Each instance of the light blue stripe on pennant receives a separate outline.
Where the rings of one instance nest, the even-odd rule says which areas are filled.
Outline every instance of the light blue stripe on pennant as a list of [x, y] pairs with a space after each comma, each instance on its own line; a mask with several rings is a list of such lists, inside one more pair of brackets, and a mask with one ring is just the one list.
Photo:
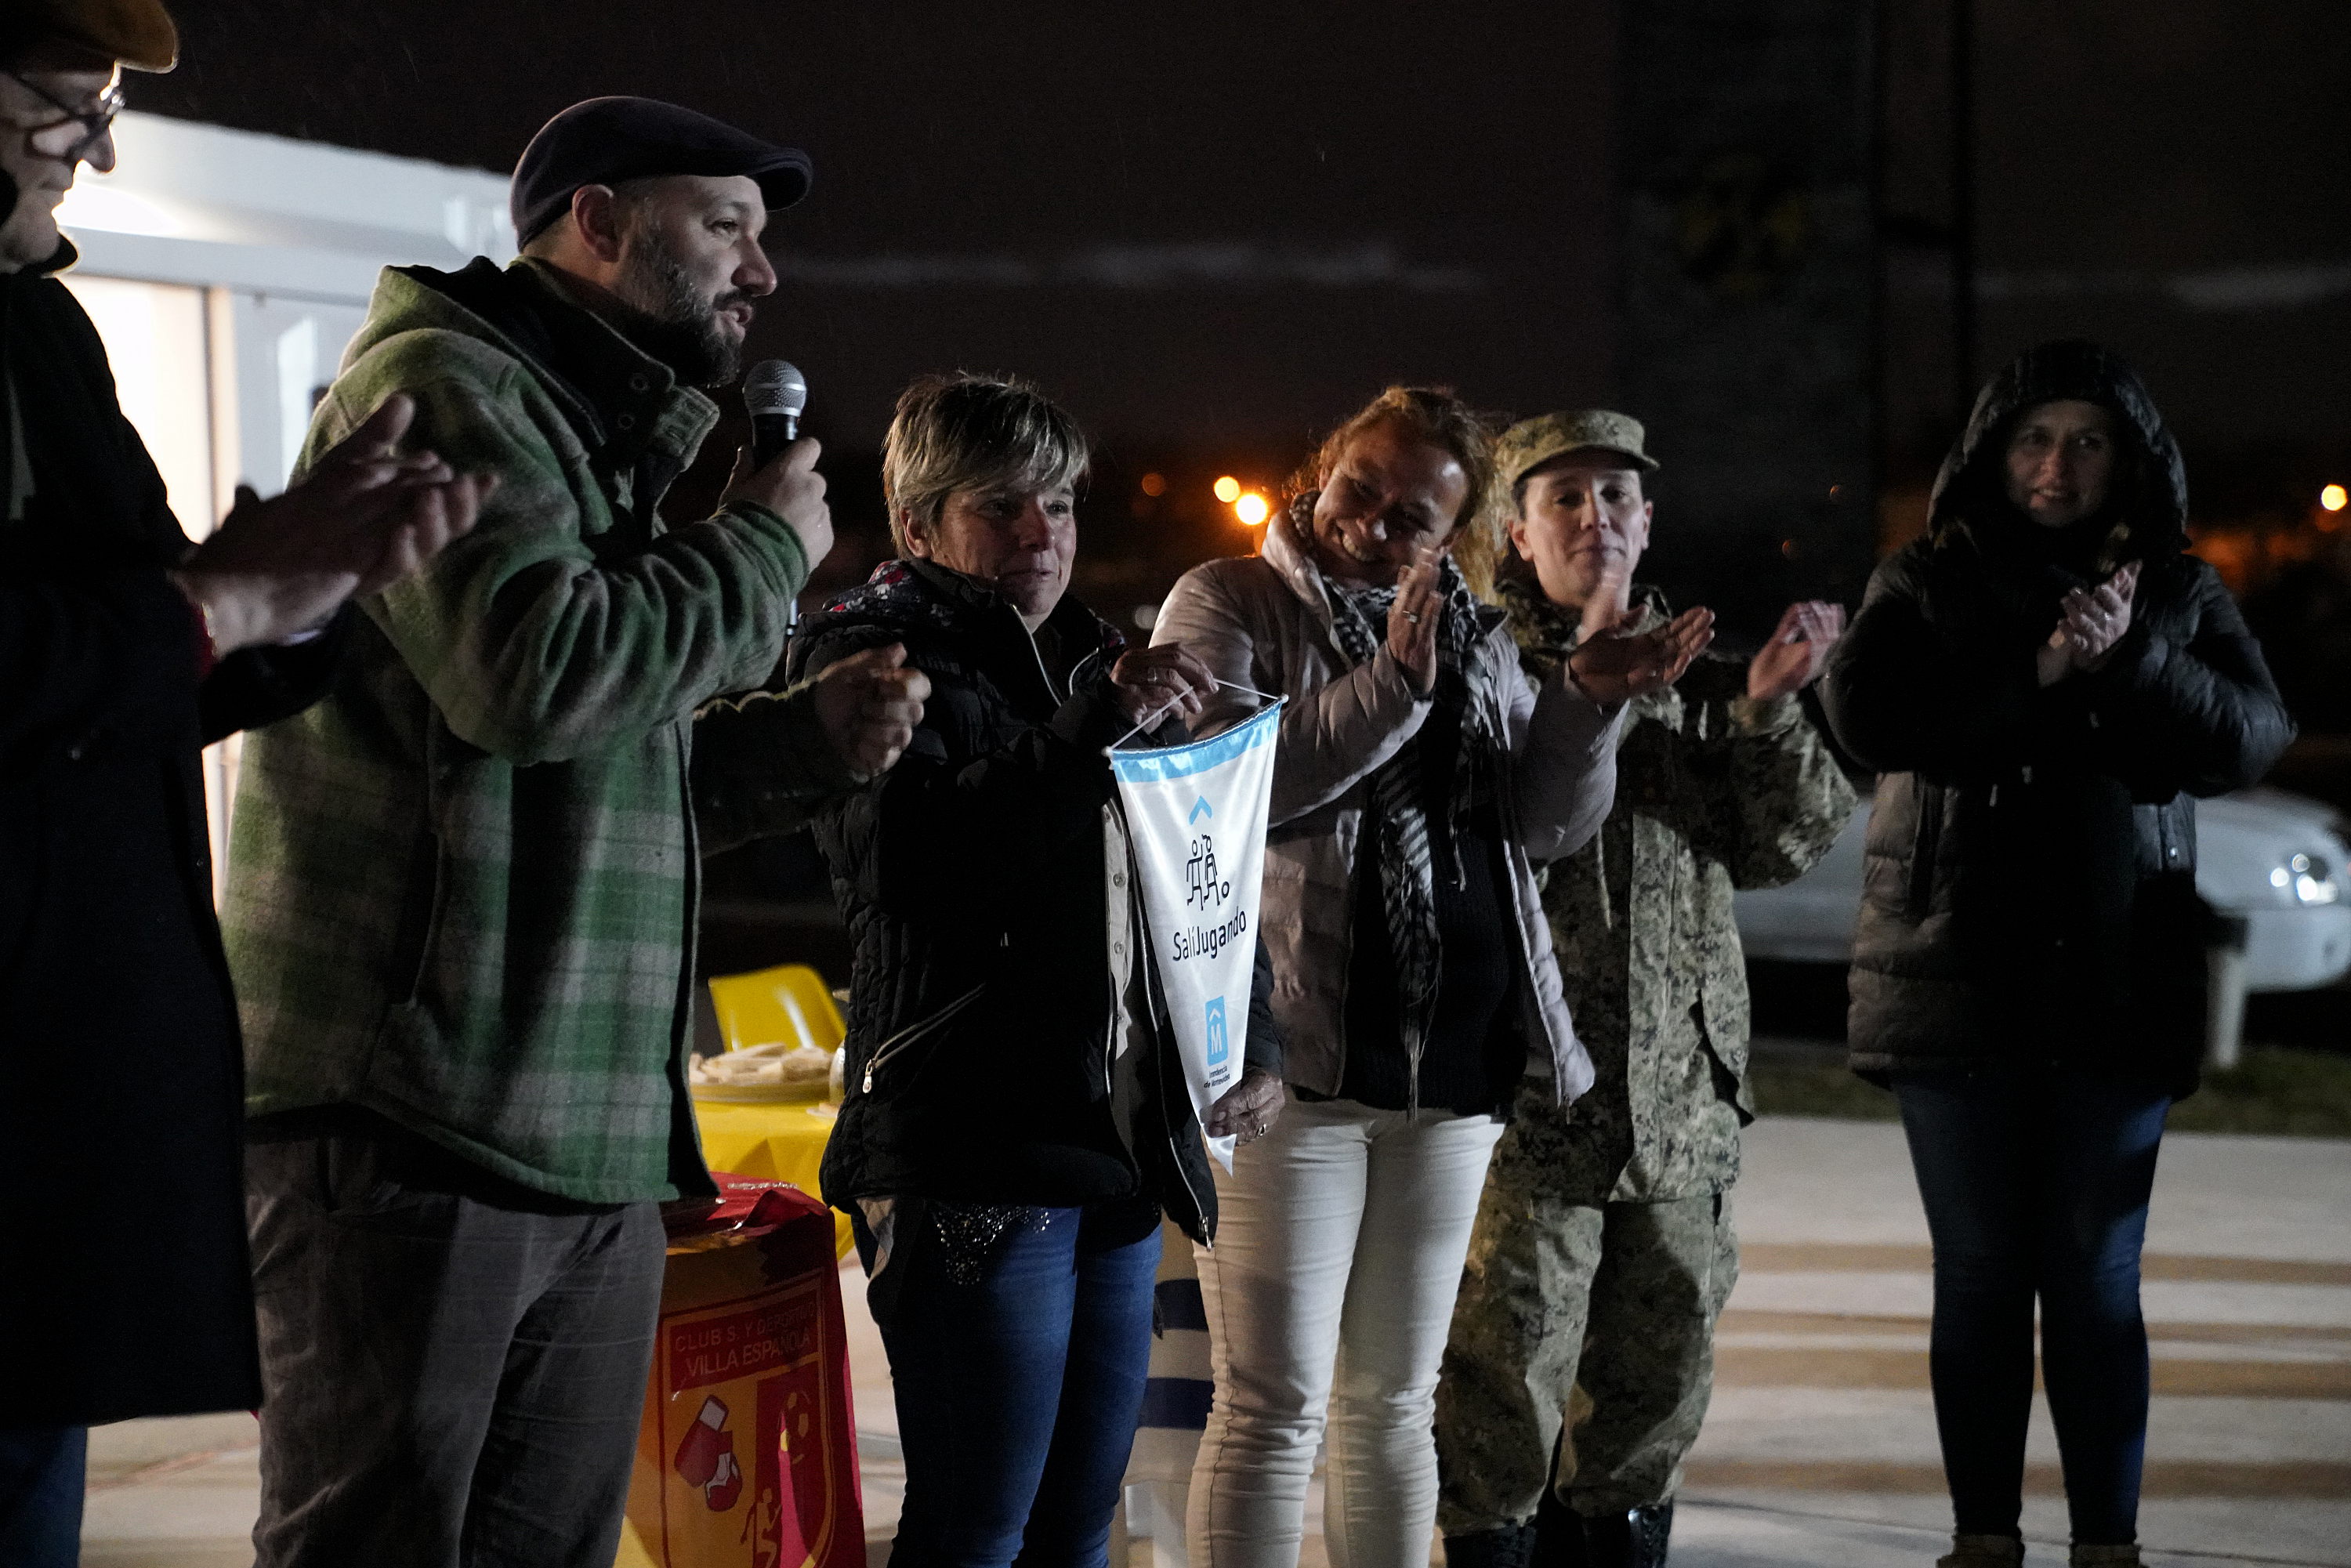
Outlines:
[[1216, 737], [1167, 748], [1132, 751], [1115, 750], [1109, 754], [1115, 777], [1123, 781], [1142, 783], [1165, 781], [1207, 771], [1275, 738], [1282, 698], [1243, 723]]

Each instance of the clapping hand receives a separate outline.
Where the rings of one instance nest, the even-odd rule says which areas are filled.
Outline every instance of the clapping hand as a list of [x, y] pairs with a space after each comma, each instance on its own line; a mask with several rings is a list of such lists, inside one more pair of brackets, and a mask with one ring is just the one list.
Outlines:
[[1823, 601], [1800, 601], [1787, 607], [1769, 641], [1750, 663], [1747, 695], [1753, 701], [1768, 701], [1799, 692], [1819, 675], [1846, 622], [1843, 606]]
[[1437, 597], [1440, 549], [1431, 546], [1416, 552], [1413, 560], [1399, 575], [1386, 625], [1386, 643], [1389, 652], [1412, 679], [1416, 690], [1426, 693], [1433, 687], [1437, 665], [1437, 638], [1443, 609]]
[[2068, 674], [2101, 669], [2132, 623], [2139, 564], [2135, 561], [2122, 567], [2103, 583], [2069, 591], [2061, 601], [2061, 618], [2037, 658], [2040, 685], [2048, 685]]
[[457, 475], [431, 452], [401, 453], [399, 444], [413, 419], [413, 402], [396, 393], [280, 496], [265, 501], [248, 486], [239, 486], [235, 504], [218, 529], [187, 555], [172, 579], [203, 612], [215, 652], [224, 654], [247, 645], [279, 642], [322, 623], [349, 597], [380, 591], [411, 573], [473, 526], [497, 481], [493, 475]]
[[1645, 632], [1632, 631], [1640, 616], [1629, 607], [1629, 583], [1621, 570], [1609, 572], [1586, 603], [1576, 649], [1567, 663], [1575, 685], [1596, 704], [1620, 703], [1673, 685], [1713, 640], [1713, 612], [1695, 607], [1663, 625]]

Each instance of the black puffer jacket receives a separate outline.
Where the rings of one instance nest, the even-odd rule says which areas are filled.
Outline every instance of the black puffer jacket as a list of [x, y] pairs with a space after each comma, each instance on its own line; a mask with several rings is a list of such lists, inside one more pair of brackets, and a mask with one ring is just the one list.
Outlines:
[[[819, 819], [815, 829], [855, 945], [844, 1103], [823, 1165], [824, 1197], [840, 1207], [865, 1197], [917, 1196], [955, 1201], [1068, 1206], [1142, 1194], [1202, 1239], [1214, 1228], [1214, 1198], [1201, 1139], [1151, 978], [1104, 748], [1131, 729], [1108, 685], [1124, 639], [1071, 598], [1062, 599], [1039, 636], [1058, 643], [1066, 676], [1053, 674], [1009, 604], [968, 579], [920, 561], [893, 561], [799, 629], [789, 659], [795, 681], [857, 651], [898, 642], [934, 684], [922, 727], [894, 768]], [[1249, 1066], [1280, 1067], [1261, 978], [1248, 1032]], [[1170, 724], [1155, 738], [1180, 742], [1182, 727]]]
[[[1867, 1073], [2011, 1059], [2065, 1061], [2193, 1090], [2203, 1026], [2205, 913], [2195, 894], [2196, 840], [2190, 800], [2252, 784], [2294, 736], [2258, 646], [2211, 567], [2185, 554], [2186, 486], [2179, 453], [2134, 372], [2094, 344], [2060, 341], [2028, 351], [1988, 384], [1935, 485], [1929, 532], [1881, 564], [1823, 681], [1823, 699], [1836, 736], [1853, 756], [1879, 771], [1850, 984], [1852, 1065]], [[2117, 413], [2124, 440], [2115, 499], [2103, 515], [2061, 540], [2019, 514], [2005, 498], [2002, 455], [2019, 413], [2055, 398], [2092, 401]], [[2103, 670], [2039, 686], [2034, 654], [2056, 622], [2063, 593], [2133, 559], [2142, 562], [2131, 627]]]

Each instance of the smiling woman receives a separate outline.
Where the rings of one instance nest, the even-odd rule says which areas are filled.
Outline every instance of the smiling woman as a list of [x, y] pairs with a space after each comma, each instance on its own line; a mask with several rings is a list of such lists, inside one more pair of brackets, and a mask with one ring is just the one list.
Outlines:
[[1531, 868], [1584, 842], [1607, 811], [1614, 779], [1614, 712], [1562, 676], [1533, 686], [1499, 616], [1474, 600], [1446, 553], [1494, 482], [1494, 455], [1485, 421], [1447, 392], [1395, 386], [1332, 433], [1299, 473], [1291, 503], [1270, 516], [1261, 554], [1199, 566], [1177, 583], [1154, 626], [1155, 643], [1197, 653], [1228, 690], [1207, 705], [1206, 726], [1219, 729], [1252, 712], [1251, 689], [1287, 696], [1273, 784], [1263, 919], [1285, 1061], [1281, 1082], [1263, 1084], [1281, 1118], [1215, 1177], [1223, 1221], [1216, 1249], [1196, 1255], [1217, 1379], [1191, 1487], [1193, 1549], [1213, 1565], [1271, 1563], [1294, 1554], [1313, 1457], [1327, 1421], [1334, 1483], [1325, 1525], [1336, 1557], [1399, 1562], [1425, 1556], [1436, 1510], [1433, 1391], [1478, 1197], [1505, 1103], [1531, 1061], [1562, 1100], [1588, 1088], [1593, 1068], [1569, 1026]]
[[[921, 727], [896, 768], [824, 815], [816, 831], [856, 941], [844, 1103], [823, 1162], [824, 1197], [852, 1214], [893, 1380], [908, 1481], [898, 1550], [926, 1562], [1101, 1562], [1144, 1390], [1162, 1214], [1204, 1241], [1216, 1224], [1200, 1128], [1136, 958], [1146, 948], [1105, 752], [1140, 727], [1170, 743], [1211, 685], [1197, 661], [1177, 649], [1136, 650], [1064, 591], [1079, 539], [1072, 497], [1087, 469], [1088, 443], [1070, 415], [1027, 383], [971, 375], [919, 380], [903, 394], [884, 447], [885, 499], [902, 557], [803, 622], [791, 648], [794, 677], [893, 643], [933, 684]], [[1246, 1037], [1264, 1082], [1274, 1029], [1254, 1019]], [[1231, 1113], [1236, 1088], [1209, 1114]]]
[[2185, 553], [2186, 477], [2179, 449], [2136, 373], [2096, 344], [2060, 340], [2026, 351], [1987, 384], [1937, 481], [1928, 534], [1882, 563], [1823, 684], [1826, 711], [1845, 750], [1879, 774], [1851, 974], [1853, 1065], [1895, 1089], [1935, 1244], [1934, 1393], [1958, 1534], [1949, 1568], [2019, 1563], [2022, 1453], [2033, 1379], [2034, 1301], [2050, 1409], [2064, 1449], [2075, 1563], [2132, 1563], [2148, 1405], [2147, 1347], [2137, 1284], [2151, 1182], [2168, 1105], [2196, 1088], [2208, 976], [2193, 798], [2246, 787], [2269, 768], [2294, 733], [2258, 646], [2211, 567]]

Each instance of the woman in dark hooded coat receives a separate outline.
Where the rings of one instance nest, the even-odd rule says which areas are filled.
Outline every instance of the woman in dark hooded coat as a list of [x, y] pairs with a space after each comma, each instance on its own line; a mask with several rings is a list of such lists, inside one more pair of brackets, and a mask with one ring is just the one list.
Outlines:
[[2205, 915], [2196, 894], [2192, 800], [2254, 783], [2294, 734], [2258, 646], [2211, 567], [2185, 553], [2186, 486], [2180, 455], [2136, 373], [2096, 345], [2067, 340], [2030, 350], [1987, 384], [1935, 485], [1928, 533], [1882, 563], [1823, 684], [1825, 706], [1843, 746], [1879, 772], [1851, 978], [1852, 1065], [1896, 1091], [1934, 1243], [1933, 1394], [1958, 1535], [1943, 1568], [2016, 1563], [2037, 1298], [2045, 1385], [2064, 1460], [2075, 1564], [2138, 1563], [2134, 1539], [2150, 1382], [2137, 1266], [2167, 1107], [2194, 1089], [2202, 1035]]

